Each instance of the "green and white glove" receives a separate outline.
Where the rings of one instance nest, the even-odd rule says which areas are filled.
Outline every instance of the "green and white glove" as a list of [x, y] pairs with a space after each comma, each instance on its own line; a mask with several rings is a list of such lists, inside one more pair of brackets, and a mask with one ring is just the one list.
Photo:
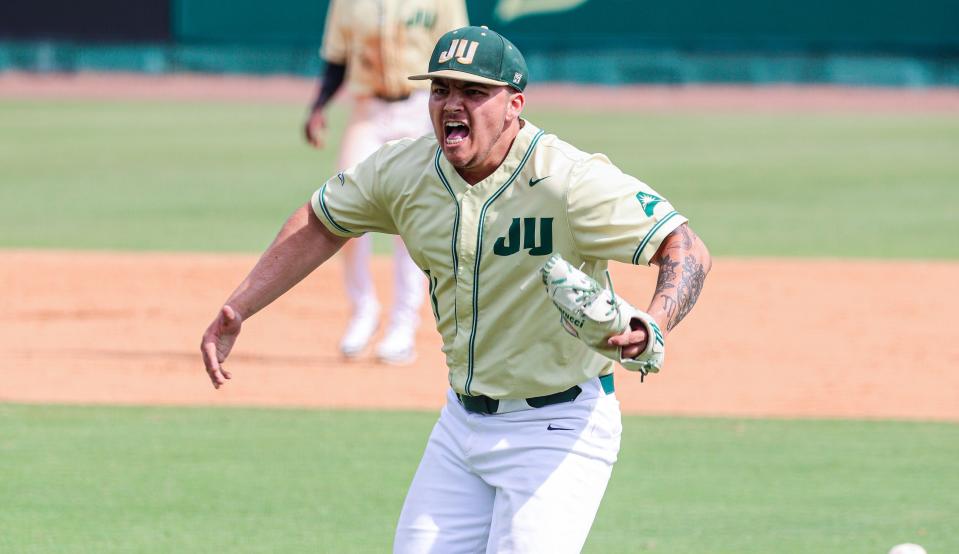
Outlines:
[[[570, 264], [558, 254], [553, 254], [541, 269], [542, 279], [549, 297], [560, 312], [563, 328], [595, 351], [617, 362], [628, 370], [638, 371], [643, 374], [660, 372], [664, 359], [664, 340], [659, 326], [649, 314], [635, 308], [614, 293], [607, 272], [607, 278], [610, 288], [601, 287], [596, 280]], [[648, 335], [646, 349], [634, 358], [623, 358], [621, 348], [610, 346], [608, 342], [609, 337], [620, 334], [630, 329], [630, 322], [635, 319], [642, 323]]]

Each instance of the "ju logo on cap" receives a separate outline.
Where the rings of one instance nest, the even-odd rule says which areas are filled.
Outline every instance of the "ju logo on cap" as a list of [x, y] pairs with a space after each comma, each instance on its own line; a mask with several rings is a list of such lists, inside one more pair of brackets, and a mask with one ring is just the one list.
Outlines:
[[410, 76], [411, 81], [437, 78], [444, 78], [500, 86], [509, 86], [519, 91], [524, 91], [528, 78], [528, 72], [525, 60], [519, 49], [503, 36], [483, 26], [480, 27], [465, 27], [448, 32], [440, 38], [435, 47], [429, 63], [428, 73]]
[[458, 63], [465, 65], [472, 64], [479, 42], [454, 39], [448, 50], [441, 52], [437, 60], [437, 64], [442, 64], [447, 62], [455, 56]]

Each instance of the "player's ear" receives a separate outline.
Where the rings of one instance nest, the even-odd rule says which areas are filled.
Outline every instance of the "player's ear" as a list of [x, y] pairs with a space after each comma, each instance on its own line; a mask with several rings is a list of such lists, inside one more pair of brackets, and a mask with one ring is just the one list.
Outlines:
[[522, 112], [525, 105], [525, 95], [521, 92], [513, 92], [510, 98], [507, 113], [510, 120], [518, 119]]

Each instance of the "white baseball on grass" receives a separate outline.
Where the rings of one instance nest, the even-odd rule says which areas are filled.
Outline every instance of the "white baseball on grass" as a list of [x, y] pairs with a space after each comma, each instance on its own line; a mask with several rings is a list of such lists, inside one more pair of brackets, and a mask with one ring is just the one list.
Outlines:
[[903, 543], [895, 546], [890, 550], [888, 554], [927, 554], [925, 549], [921, 546], [917, 544], [911, 543]]

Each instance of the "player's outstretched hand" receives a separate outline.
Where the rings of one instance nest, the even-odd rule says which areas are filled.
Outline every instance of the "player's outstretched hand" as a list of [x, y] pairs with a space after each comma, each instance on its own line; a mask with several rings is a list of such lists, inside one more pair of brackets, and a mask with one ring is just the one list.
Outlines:
[[304, 126], [305, 137], [308, 143], [315, 148], [319, 149], [323, 148], [325, 144], [326, 124], [325, 117], [321, 109], [316, 109], [311, 113]]
[[214, 387], [218, 389], [227, 379], [231, 379], [232, 375], [221, 366], [229, 354], [241, 330], [242, 319], [231, 306], [225, 304], [203, 334], [200, 348], [207, 373]]

